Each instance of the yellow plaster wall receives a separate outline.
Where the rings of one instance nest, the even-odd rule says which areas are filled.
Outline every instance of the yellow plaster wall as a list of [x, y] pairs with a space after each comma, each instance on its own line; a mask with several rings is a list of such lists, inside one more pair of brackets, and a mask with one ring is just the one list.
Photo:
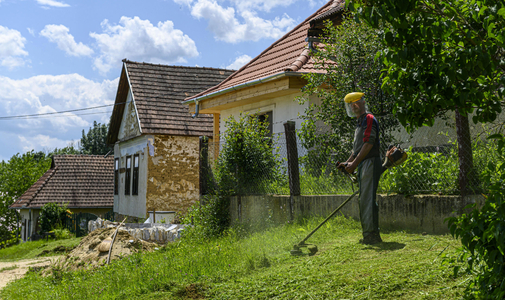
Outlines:
[[147, 211], [172, 211], [185, 213], [191, 205], [199, 200], [199, 138], [187, 136], [154, 136], [154, 155], [150, 154], [148, 158], [148, 165], [146, 203], [146, 207]]

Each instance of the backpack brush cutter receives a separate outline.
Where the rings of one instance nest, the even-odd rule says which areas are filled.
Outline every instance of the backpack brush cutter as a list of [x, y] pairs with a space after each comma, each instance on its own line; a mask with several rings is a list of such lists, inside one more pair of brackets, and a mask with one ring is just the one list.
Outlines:
[[[295, 256], [299, 256], [303, 255], [301, 248], [306, 247], [309, 251], [308, 255], [311, 256], [316, 254], [318, 250], [317, 246], [313, 244], [309, 244], [305, 243], [316, 231], [330, 219], [345, 205], [359, 192], [359, 188], [357, 191], [354, 191], [354, 185], [351, 185], [353, 190], [353, 194], [351, 195], [341, 204], [324, 220], [302, 240], [297, 244], [295, 244], [290, 252], [290, 254]], [[390, 145], [386, 153], [386, 157], [384, 162], [382, 166], [382, 173], [389, 168], [397, 166], [401, 164], [406, 160], [408, 156], [406, 152], [398, 146]], [[337, 161], [337, 168], [342, 172], [350, 179], [353, 184], [357, 184], [358, 182], [355, 173], [351, 174], [346, 171], [344, 167], [339, 167], [341, 163]], [[347, 163], [344, 163], [344, 166], [347, 166]]]

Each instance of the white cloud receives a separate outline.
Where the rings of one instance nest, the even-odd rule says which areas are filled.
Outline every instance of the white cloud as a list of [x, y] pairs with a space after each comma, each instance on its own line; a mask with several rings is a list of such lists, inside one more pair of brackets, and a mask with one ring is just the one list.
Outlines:
[[253, 11], [244, 10], [237, 14], [244, 20], [241, 23], [237, 18], [236, 10], [232, 7], [224, 8], [213, 0], [199, 0], [192, 6], [191, 13], [197, 20], [202, 18], [208, 20], [208, 29], [214, 34], [216, 39], [231, 43], [236, 43], [242, 41], [257, 41], [263, 38], [271, 38], [275, 39], [279, 38], [295, 25], [295, 21], [285, 13], [281, 18], [277, 17], [273, 20], [266, 20], [260, 17]]
[[26, 62], [21, 56], [27, 56], [28, 52], [24, 50], [26, 40], [19, 31], [7, 28], [0, 25], [0, 65], [8, 68], [12, 69], [16, 67], [23, 66]]
[[[105, 80], [100, 83], [85, 78], [79, 74], [56, 75], [42, 75], [20, 80], [14, 80], [0, 75], [0, 111], [9, 116], [46, 113], [90, 107], [113, 103], [117, 86], [117, 80]], [[61, 132], [65, 132], [77, 127], [89, 126], [89, 120], [101, 115], [80, 116], [75, 112], [69, 117], [32, 118], [16, 121], [16, 128], [35, 130], [42, 128]], [[95, 112], [97, 111], [84, 111], [84, 113]], [[14, 121], [2, 121], [13, 123]]]
[[29, 137], [23, 136], [19, 136], [19, 140], [22, 146], [23, 152], [27, 152], [33, 149], [46, 150], [53, 150], [56, 148], [63, 148], [73, 141], [71, 140], [62, 140], [58, 138], [51, 137], [47, 135], [37, 134], [39, 135]]
[[138, 17], [130, 18], [122, 16], [118, 25], [110, 25], [107, 19], [102, 22], [102, 26], [104, 33], [100, 34], [96, 33], [89, 33], [95, 39], [101, 52], [100, 56], [94, 60], [94, 67], [99, 70], [104, 75], [114, 67], [119, 67], [123, 58], [127, 58], [133, 60], [165, 64], [186, 62], [186, 58], [197, 56], [199, 54], [194, 41], [180, 30], [174, 28], [174, 24], [170, 21], [160, 22], [155, 26], [148, 20], [142, 20]]
[[234, 62], [226, 67], [226, 69], [237, 70], [249, 62], [252, 58], [248, 55], [245, 55], [245, 54], [236, 58]]
[[280, 6], [286, 7], [291, 5], [298, 0], [231, 0], [232, 3], [234, 3], [239, 11], [260, 10], [268, 12], [273, 8]]
[[184, 5], [189, 6], [193, 3], [193, 0], [174, 0], [174, 2], [180, 5]]
[[37, 2], [38, 3], [44, 6], [57, 7], [68, 7], [71, 6], [67, 4], [59, 1], [51, 0], [36, 0]]
[[[113, 104], [116, 94], [119, 78], [99, 82], [88, 79], [78, 74], [57, 75], [41, 75], [19, 80], [11, 79], [0, 75], [0, 116], [12, 116], [38, 114], [71, 110]], [[70, 113], [39, 117], [37, 118], [0, 120], [0, 140], [10, 142], [0, 148], [0, 157], [7, 158], [18, 152], [24, 152], [34, 149], [38, 151], [63, 147], [67, 146], [69, 141], [80, 139], [82, 130], [88, 130], [94, 120], [101, 123], [107, 123], [110, 118], [112, 107], [90, 110], [77, 111]], [[90, 113], [102, 112], [99, 114], [90, 114]]]
[[73, 36], [69, 32], [69, 28], [63, 25], [56, 25], [52, 24], [50, 25], [46, 25], [39, 35], [46, 37], [49, 41], [57, 44], [58, 48], [64, 51], [69, 55], [74, 56], [88, 56], [93, 54], [93, 50], [87, 46], [80, 42], [76, 43]]
[[30, 35], [35, 36], [35, 31], [32, 29], [28, 27], [27, 30], [30, 34]]

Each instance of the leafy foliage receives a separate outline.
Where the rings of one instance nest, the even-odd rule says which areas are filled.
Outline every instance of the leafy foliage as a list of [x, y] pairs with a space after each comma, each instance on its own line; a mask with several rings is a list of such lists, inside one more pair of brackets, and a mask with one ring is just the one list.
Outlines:
[[447, 1], [431, 1], [397, 0], [386, 1], [374, 0], [356, 0], [348, 3], [349, 9], [356, 11], [356, 16], [376, 28], [383, 28], [380, 38], [384, 41], [386, 48], [381, 53], [387, 74], [383, 79], [383, 85], [386, 90], [396, 96], [397, 100], [394, 104], [394, 110], [402, 124], [411, 129], [425, 125], [433, 125], [434, 119], [447, 111], [456, 109], [464, 116], [475, 111], [474, 122], [492, 122], [502, 110], [505, 87], [505, 62], [503, 58], [505, 53], [505, 3], [501, 0], [467, 1], [463, 0]]
[[37, 152], [31, 151], [21, 155], [19, 153], [13, 156], [6, 162], [4, 161], [0, 162], [0, 242], [11, 240], [13, 231], [17, 229], [17, 225], [18, 215], [16, 210], [7, 209], [17, 199], [36, 181], [49, 169], [51, 162], [43, 152]]
[[272, 139], [268, 135], [268, 123], [260, 121], [255, 115], [241, 114], [239, 120], [235, 120], [232, 116], [226, 120], [226, 130], [222, 137], [224, 141], [213, 174], [207, 178], [210, 192], [201, 203], [194, 205], [184, 219], [198, 226], [204, 236], [215, 236], [223, 233], [230, 223], [229, 208], [231, 195], [254, 193], [266, 193], [272, 189], [274, 183], [284, 185], [286, 181], [286, 177], [282, 171], [280, 156], [278, 152], [278, 148], [274, 148]]
[[82, 154], [103, 155], [107, 154], [111, 149], [107, 145], [106, 141], [108, 128], [108, 124], [101, 124], [94, 121], [93, 126], [85, 135], [84, 128], [82, 132], [81, 144], [81, 148]]
[[52, 202], [44, 205], [41, 209], [39, 219], [41, 230], [45, 232], [48, 232], [54, 229], [62, 226], [62, 222], [65, 220], [66, 212], [67, 214], [66, 208], [66, 204], [61, 206], [56, 203]]
[[449, 218], [448, 222], [452, 235], [461, 239], [463, 250], [461, 258], [468, 263], [466, 271], [475, 273], [475, 279], [466, 289], [467, 296], [482, 299], [505, 299], [505, 237], [503, 233], [505, 229], [505, 136], [497, 134], [489, 137], [498, 140], [498, 151], [501, 159], [488, 163], [485, 181], [491, 182], [485, 202], [481, 208], [476, 208], [475, 204], [471, 205], [472, 211], [459, 217]]
[[[395, 99], [381, 90], [381, 71], [384, 66], [381, 60], [374, 59], [383, 48], [379, 38], [379, 32], [362, 23], [357, 23], [349, 16], [344, 16], [341, 24], [335, 26], [330, 22], [326, 23], [322, 40], [323, 46], [320, 51], [311, 53], [317, 68], [326, 71], [322, 73], [312, 73], [303, 75], [308, 82], [303, 89], [303, 96], [298, 98], [299, 103], [304, 103], [310, 99], [318, 98], [320, 102], [314, 101], [304, 112], [302, 128], [299, 134], [303, 147], [311, 149], [301, 162], [307, 171], [311, 172], [313, 176], [319, 176], [321, 161], [327, 160], [331, 153], [336, 154], [339, 160], [346, 160], [352, 147], [355, 125], [355, 119], [348, 118], [343, 101], [344, 97], [351, 92], [364, 92], [366, 102], [370, 111], [380, 120], [382, 139], [390, 143], [392, 139], [389, 133], [397, 127], [398, 123], [396, 117], [392, 115], [392, 105]], [[321, 122], [329, 126], [328, 130], [320, 131]]]
[[235, 120], [232, 115], [226, 122], [225, 125], [226, 130], [223, 136], [224, 143], [220, 152], [217, 163], [216, 176], [219, 194], [226, 195], [253, 193], [265, 193], [268, 189], [270, 182], [277, 180], [283, 180], [281, 169], [281, 161], [278, 149], [272, 146], [273, 142], [268, 136], [268, 122], [261, 122], [255, 115], [241, 114], [239, 120]]

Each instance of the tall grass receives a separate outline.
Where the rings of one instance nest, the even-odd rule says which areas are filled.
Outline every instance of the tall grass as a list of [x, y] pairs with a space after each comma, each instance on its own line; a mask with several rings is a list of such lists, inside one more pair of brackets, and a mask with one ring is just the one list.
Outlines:
[[[309, 288], [308, 284], [318, 284], [311, 287], [313, 295], [328, 295], [328, 285], [346, 285], [349, 290], [366, 288], [360, 280], [372, 276], [394, 276], [386, 273], [402, 273], [403, 279], [415, 274], [413, 281], [419, 279], [422, 285], [427, 283], [438, 286], [452, 280], [440, 266], [437, 256], [444, 247], [452, 246], [447, 252], [452, 251], [455, 241], [447, 237], [426, 237], [401, 233], [391, 233], [392, 243], [384, 243], [378, 247], [367, 247], [357, 243], [360, 233], [359, 223], [338, 216], [321, 228], [309, 241], [318, 244], [320, 251], [318, 256], [293, 257], [289, 253], [293, 245], [302, 239], [321, 219], [304, 220], [267, 229], [259, 233], [246, 234], [243, 230], [235, 228], [221, 238], [211, 239], [202, 238], [197, 232], [188, 231], [180, 241], [169, 245], [153, 253], [138, 253], [95, 270], [71, 272], [55, 269], [52, 276], [43, 277], [34, 272], [1, 290], [0, 299], [154, 299], [163, 298], [174, 299], [188, 297], [188, 293], [197, 293], [210, 299], [255, 299], [280, 298], [285, 299], [306, 298], [300, 288]], [[402, 260], [394, 259], [394, 251], [402, 252]], [[408, 265], [404, 260], [417, 254], [421, 259], [414, 258]], [[342, 275], [335, 274], [334, 270], [350, 274], [347, 279]], [[435, 276], [442, 278], [441, 282], [425, 279]], [[385, 265], [379, 260], [386, 256]], [[417, 238], [425, 242], [413, 242]], [[429, 249], [435, 242], [440, 244]], [[415, 272], [409, 274], [411, 267]], [[385, 234], [386, 241], [390, 238]]]

